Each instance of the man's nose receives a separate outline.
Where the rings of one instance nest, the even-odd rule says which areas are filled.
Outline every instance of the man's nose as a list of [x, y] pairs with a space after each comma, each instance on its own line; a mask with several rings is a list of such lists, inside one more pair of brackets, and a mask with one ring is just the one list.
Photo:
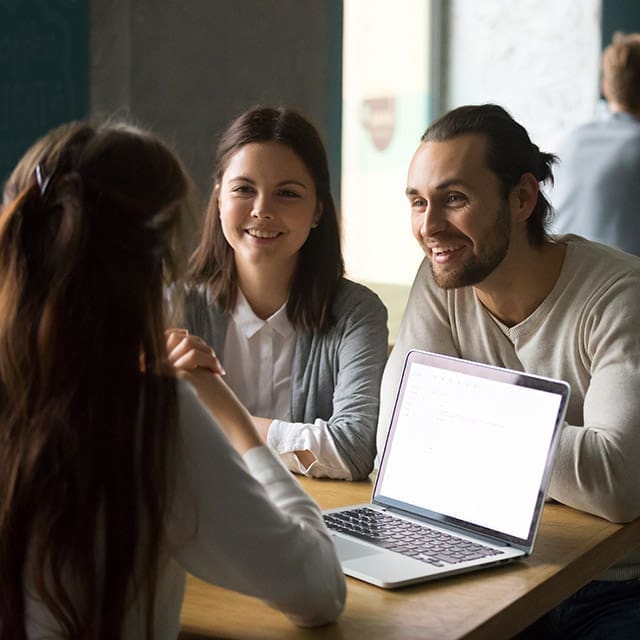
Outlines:
[[420, 228], [420, 233], [423, 238], [431, 237], [440, 231], [442, 231], [446, 223], [446, 219], [441, 208], [430, 202], [427, 205], [423, 213]]

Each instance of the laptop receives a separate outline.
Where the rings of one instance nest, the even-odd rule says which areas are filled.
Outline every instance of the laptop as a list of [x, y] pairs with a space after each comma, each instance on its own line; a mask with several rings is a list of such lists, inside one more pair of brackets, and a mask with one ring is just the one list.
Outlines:
[[565, 416], [570, 390], [567, 383], [524, 373], [412, 349], [406, 357], [389, 429], [370, 503], [323, 511], [345, 574], [384, 588], [393, 588], [505, 563], [528, 556], [532, 551], [553, 467], [554, 456]]

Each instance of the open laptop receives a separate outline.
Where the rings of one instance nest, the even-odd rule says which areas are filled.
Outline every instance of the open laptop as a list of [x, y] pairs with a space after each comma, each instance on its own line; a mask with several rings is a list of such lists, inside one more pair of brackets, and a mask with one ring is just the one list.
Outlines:
[[370, 503], [323, 511], [345, 574], [387, 589], [508, 562], [531, 554], [552, 472], [553, 461], [568, 402], [569, 386], [564, 382], [412, 349], [406, 357], [390, 426]]

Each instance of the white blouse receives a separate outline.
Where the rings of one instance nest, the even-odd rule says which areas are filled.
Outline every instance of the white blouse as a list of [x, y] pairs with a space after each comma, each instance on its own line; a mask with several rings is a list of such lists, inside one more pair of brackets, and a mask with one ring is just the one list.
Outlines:
[[[287, 318], [286, 304], [264, 321], [256, 315], [240, 290], [238, 290], [238, 299], [227, 328], [225, 340], [223, 361], [226, 372], [225, 380], [253, 416], [273, 418], [268, 431], [267, 444], [280, 454], [283, 461], [291, 471], [313, 477], [326, 477], [351, 479], [351, 473], [339, 453], [325, 421], [317, 418], [313, 424], [291, 423], [291, 376], [296, 340], [296, 331]], [[303, 467], [294, 451], [306, 451], [312, 452], [316, 459], [309, 467]]]

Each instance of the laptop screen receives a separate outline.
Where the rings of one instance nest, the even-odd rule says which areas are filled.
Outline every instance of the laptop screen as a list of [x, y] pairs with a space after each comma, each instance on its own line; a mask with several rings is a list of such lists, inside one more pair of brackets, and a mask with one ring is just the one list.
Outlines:
[[[531, 533], [536, 511], [542, 507], [546, 466], [560, 412], [564, 407], [563, 394], [554, 389], [554, 381], [456, 359], [426, 354], [427, 362], [420, 362], [420, 352], [410, 352], [405, 368], [375, 490], [374, 500], [402, 508], [412, 507], [419, 513], [454, 523], [458, 521], [527, 541]], [[429, 356], [434, 359], [435, 365], [428, 362]]]

